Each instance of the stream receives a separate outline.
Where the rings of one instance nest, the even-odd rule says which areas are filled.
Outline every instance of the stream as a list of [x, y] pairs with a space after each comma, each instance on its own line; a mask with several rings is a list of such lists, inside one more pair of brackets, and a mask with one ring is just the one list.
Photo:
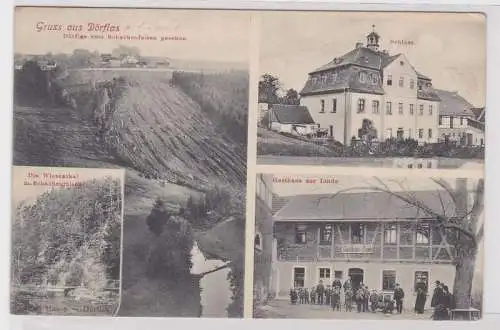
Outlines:
[[[227, 276], [230, 270], [229, 268], [225, 268], [204, 276], [200, 282], [201, 293], [202, 317], [218, 317], [225, 318], [229, 315], [226, 310], [231, 301], [230, 283], [227, 279]], [[226, 264], [224, 261], [218, 260], [208, 260], [199, 248], [195, 240], [191, 253], [191, 260], [193, 264], [191, 270], [191, 274], [199, 274], [213, 270]]]

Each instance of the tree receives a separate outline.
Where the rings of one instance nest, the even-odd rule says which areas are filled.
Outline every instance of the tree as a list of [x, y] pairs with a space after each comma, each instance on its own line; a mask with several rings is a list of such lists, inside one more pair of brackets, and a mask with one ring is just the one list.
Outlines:
[[295, 89], [291, 88], [287, 90], [281, 101], [282, 104], [291, 105], [298, 105], [300, 104], [299, 95], [297, 91]]
[[275, 77], [270, 74], [266, 73], [266, 74], [262, 75], [259, 84], [258, 92], [259, 102], [274, 103], [278, 103], [279, 99], [277, 92], [279, 91], [281, 85], [279, 81], [279, 78]]
[[156, 201], [150, 214], [146, 220], [149, 230], [158, 236], [162, 233], [164, 225], [169, 221], [170, 215], [166, 208], [164, 201], [162, 199], [158, 198]]
[[479, 245], [484, 235], [484, 224], [479, 221], [484, 208], [484, 179], [479, 179], [475, 185], [472, 206], [469, 208], [469, 191], [467, 187], [467, 179], [458, 178], [454, 188], [446, 181], [442, 179], [432, 179], [447, 194], [454, 205], [455, 214], [447, 214], [443, 197], [439, 194], [442, 210], [439, 212], [431, 208], [408, 191], [397, 192], [390, 189], [385, 183], [380, 180], [381, 186], [357, 187], [344, 189], [329, 198], [333, 198], [340, 193], [355, 190], [368, 190], [384, 192], [405, 202], [409, 205], [413, 206], [423, 213], [436, 219], [438, 228], [443, 236], [454, 248], [456, 252], [452, 257], [456, 270], [453, 291], [456, 301], [456, 308], [468, 308], [471, 304], [471, 293], [477, 253]]
[[372, 121], [368, 119], [363, 119], [362, 123], [362, 127], [358, 130], [358, 136], [359, 138], [368, 142], [371, 142], [372, 140], [377, 138], [377, 131], [374, 127]]

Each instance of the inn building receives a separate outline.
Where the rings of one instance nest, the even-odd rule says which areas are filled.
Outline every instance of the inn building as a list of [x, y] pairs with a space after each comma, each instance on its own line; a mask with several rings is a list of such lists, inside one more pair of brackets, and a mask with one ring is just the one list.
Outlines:
[[[350, 277], [355, 288], [362, 283], [385, 294], [392, 294], [397, 282], [404, 289], [406, 297], [404, 304], [406, 309], [413, 309], [417, 287], [422, 286], [431, 296], [434, 281], [438, 280], [445, 283], [452, 289], [455, 273], [453, 258], [455, 254], [453, 246], [448, 243], [439, 226], [436, 218], [425, 213], [420, 208], [408, 203], [389, 193], [377, 191], [348, 192], [331, 195], [299, 195], [288, 197], [283, 200], [282, 207], [272, 218], [274, 235], [273, 256], [269, 290], [279, 299], [287, 299], [291, 288], [305, 287], [310, 288], [322, 281], [326, 284], [331, 284], [335, 278], [343, 282]], [[435, 190], [410, 192], [411, 196], [439, 214], [453, 215], [459, 211], [454, 208], [465, 208], [467, 204], [467, 195], [463, 200], [459, 198], [452, 202], [449, 195]], [[430, 307], [430, 296], [426, 307]]]
[[309, 73], [308, 79], [300, 93], [300, 104], [307, 107], [316, 124], [320, 124], [320, 129], [326, 129], [330, 136], [348, 146], [352, 139], [360, 139], [359, 131], [365, 119], [369, 120], [377, 132], [377, 138], [382, 141], [392, 137], [412, 138], [422, 142], [437, 142], [440, 99], [433, 87], [431, 79], [418, 71], [402, 53], [391, 55], [388, 51], [379, 49], [380, 36], [374, 30], [366, 36], [366, 44], [359, 42], [355, 44], [355, 48]]

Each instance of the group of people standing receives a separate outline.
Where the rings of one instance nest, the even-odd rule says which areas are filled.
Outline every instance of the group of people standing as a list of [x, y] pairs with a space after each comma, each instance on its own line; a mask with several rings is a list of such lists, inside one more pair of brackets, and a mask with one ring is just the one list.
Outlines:
[[455, 308], [455, 298], [453, 294], [449, 292], [448, 286], [436, 280], [435, 285], [436, 285], [433, 294], [430, 306], [434, 308], [434, 312], [432, 318], [435, 320], [446, 320], [450, 319], [450, 311]]
[[357, 287], [353, 287], [351, 279], [346, 280], [343, 285], [339, 279], [335, 279], [331, 285], [326, 285], [321, 281], [310, 289], [306, 288], [298, 288], [290, 289], [290, 300], [291, 304], [309, 304], [328, 305], [332, 307], [333, 311], [341, 311], [341, 293], [343, 290], [344, 300], [344, 311], [352, 311], [354, 303], [358, 312], [374, 312], [381, 311], [385, 313], [393, 313], [395, 307], [398, 313], [402, 313], [403, 305], [404, 291], [397, 284], [392, 298], [390, 295], [380, 293], [375, 290], [371, 290], [361, 282]]

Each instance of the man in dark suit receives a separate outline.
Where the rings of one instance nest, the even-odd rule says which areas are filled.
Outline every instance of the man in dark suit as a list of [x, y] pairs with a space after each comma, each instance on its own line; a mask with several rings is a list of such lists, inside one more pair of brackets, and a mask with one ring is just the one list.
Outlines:
[[404, 292], [402, 288], [400, 288], [399, 284], [396, 284], [394, 292], [394, 300], [396, 301], [396, 305], [397, 313], [401, 314], [402, 312], [403, 306]]

